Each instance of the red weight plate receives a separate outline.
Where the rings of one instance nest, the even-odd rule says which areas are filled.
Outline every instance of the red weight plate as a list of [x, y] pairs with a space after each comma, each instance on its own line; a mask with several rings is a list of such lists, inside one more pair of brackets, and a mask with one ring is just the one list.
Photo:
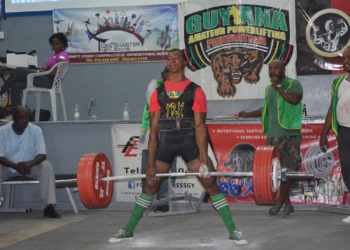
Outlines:
[[273, 147], [270, 151], [270, 148], [268, 148], [266, 154], [264, 166], [263, 171], [264, 172], [263, 176], [265, 176], [263, 179], [265, 198], [267, 204], [269, 204], [273, 203], [271, 191], [272, 190], [271, 167], [272, 157]]
[[260, 146], [256, 149], [255, 153], [253, 167], [253, 177], [254, 197], [257, 204], [274, 204], [278, 197], [279, 190], [273, 190], [272, 175], [272, 170], [273, 172], [272, 163], [274, 158], [278, 158], [279, 161], [279, 155], [278, 151], [276, 147], [268, 146]]
[[262, 178], [265, 178], [264, 164], [266, 160], [267, 153], [265, 149], [265, 147], [258, 147], [255, 152], [253, 167], [253, 180], [254, 194], [255, 200], [257, 204], [263, 204], [266, 200], [265, 182], [261, 181]]
[[270, 156], [270, 151], [265, 147], [259, 148], [261, 152], [259, 156], [261, 156], [257, 159], [259, 171], [257, 176], [257, 182], [259, 182], [259, 187], [257, 196], [258, 198], [258, 204], [265, 204], [269, 202], [268, 185], [268, 176], [266, 176], [266, 167], [265, 165], [268, 160]]
[[260, 165], [261, 173], [261, 177], [259, 181], [261, 184], [263, 192], [263, 197], [262, 202], [264, 202], [268, 204], [270, 203], [269, 187], [269, 183], [268, 178], [269, 178], [268, 173], [268, 169], [266, 166], [266, 165], [269, 160], [271, 156], [271, 151], [265, 146], [263, 151], [262, 153], [263, 157], [261, 160], [261, 167]]
[[253, 165], [253, 179], [254, 197], [255, 199], [257, 204], [260, 204], [260, 199], [261, 201], [263, 193], [262, 190], [262, 183], [259, 182], [257, 176], [260, 176], [261, 169], [259, 163], [260, 165], [260, 160], [263, 155], [262, 152], [261, 148], [260, 150], [256, 150], [255, 153]]
[[79, 192], [80, 197], [84, 205], [88, 208], [103, 208], [108, 206], [112, 198], [113, 190], [113, 181], [102, 181], [102, 178], [106, 177], [113, 176], [112, 171], [109, 160], [105, 154], [101, 153], [94, 154], [88, 154], [83, 156], [80, 160], [78, 165], [77, 180], [77, 184]]

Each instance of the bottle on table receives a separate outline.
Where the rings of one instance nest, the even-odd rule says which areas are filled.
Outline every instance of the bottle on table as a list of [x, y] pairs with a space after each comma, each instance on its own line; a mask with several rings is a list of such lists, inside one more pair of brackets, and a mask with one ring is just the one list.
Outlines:
[[75, 121], [80, 120], [80, 115], [79, 108], [78, 104], [75, 104], [74, 109], [74, 119]]
[[124, 101], [123, 106], [123, 120], [129, 120], [129, 113], [128, 102], [126, 101]]
[[303, 108], [302, 113], [305, 118], [307, 115], [306, 104], [303, 104]]

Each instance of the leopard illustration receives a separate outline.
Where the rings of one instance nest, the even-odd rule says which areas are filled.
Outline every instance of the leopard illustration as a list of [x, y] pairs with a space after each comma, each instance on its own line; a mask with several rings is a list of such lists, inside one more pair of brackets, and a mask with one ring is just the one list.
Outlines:
[[236, 93], [236, 89], [235, 84], [239, 84], [243, 78], [247, 83], [251, 84], [255, 84], [259, 81], [260, 77], [259, 75], [263, 65], [264, 56], [263, 52], [258, 50], [239, 48], [234, 48], [227, 51], [222, 51], [217, 53], [212, 56], [211, 62], [211, 66], [213, 73], [214, 77], [218, 84], [217, 88], [217, 92], [219, 96], [226, 98], [234, 97]]

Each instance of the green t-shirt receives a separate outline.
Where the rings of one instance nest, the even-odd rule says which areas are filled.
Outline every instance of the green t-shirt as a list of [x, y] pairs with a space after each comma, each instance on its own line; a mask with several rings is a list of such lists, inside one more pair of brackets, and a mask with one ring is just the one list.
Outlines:
[[[274, 87], [270, 87], [269, 91], [267, 95], [268, 109], [268, 122], [269, 126], [268, 129], [267, 138], [279, 137], [292, 136], [301, 136], [300, 129], [286, 129], [280, 126], [278, 122], [277, 99], [277, 91]], [[296, 80], [294, 80], [292, 85], [290, 89], [288, 91], [296, 93], [300, 93], [303, 94], [303, 90], [302, 86], [300, 82]]]
[[150, 128], [150, 120], [149, 107], [149, 103], [152, 93], [159, 87], [163, 84], [163, 81], [161, 80], [157, 80], [153, 79], [149, 84], [147, 88], [147, 92], [146, 94], [147, 100], [145, 104], [142, 121], [141, 128], [145, 130], [149, 130]]

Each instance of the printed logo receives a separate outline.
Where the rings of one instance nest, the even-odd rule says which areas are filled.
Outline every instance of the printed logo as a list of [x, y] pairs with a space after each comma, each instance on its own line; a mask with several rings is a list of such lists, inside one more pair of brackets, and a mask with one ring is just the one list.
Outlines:
[[138, 188], [142, 188], [142, 182], [140, 181], [128, 181], [128, 189], [129, 189], [133, 190]]
[[238, 197], [247, 198], [248, 196], [252, 196], [254, 193], [253, 185], [252, 185], [251, 181], [246, 180], [244, 181], [238, 179], [234, 179], [230, 178], [229, 179], [225, 178], [220, 178], [223, 180], [218, 179], [217, 182], [219, 187], [221, 191], [224, 195], [229, 195], [232, 197]]
[[121, 153], [124, 154], [124, 157], [136, 157], [137, 155], [137, 153], [132, 153], [132, 151], [137, 150], [138, 150], [138, 148], [139, 136], [131, 136], [125, 145], [118, 145], [117, 148], [122, 148], [122, 149]]
[[316, 53], [322, 56], [327, 57], [336, 57], [340, 55], [343, 51], [350, 43], [350, 20], [349, 16], [345, 13], [339, 10], [335, 9], [325, 9], [320, 11], [313, 15], [307, 25], [306, 30], [306, 39], [311, 49]]
[[275, 59], [280, 59], [287, 65], [293, 55], [293, 45], [290, 44], [290, 33], [289, 14], [287, 10], [264, 6], [254, 5], [233, 5], [229, 6], [221, 6], [203, 10], [190, 14], [185, 17], [185, 54], [189, 63], [189, 67], [193, 72], [210, 66], [217, 84], [217, 94], [222, 97], [227, 98], [235, 97], [236, 89], [235, 85], [240, 83], [244, 79], [247, 84], [257, 84], [260, 79], [260, 74], [263, 64], [268, 64]]
[[225, 167], [230, 167], [233, 173], [234, 172], [249, 172], [253, 171], [253, 168], [254, 156], [256, 148], [252, 145], [248, 143], [239, 143], [232, 148], [229, 155], [229, 160], [223, 163]]
[[184, 102], [171, 102], [166, 104], [166, 111], [167, 109], [166, 117], [184, 117], [183, 112], [184, 106]]
[[128, 184], [128, 188], [131, 189], [135, 189], [136, 187], [135, 181], [129, 181]]
[[180, 97], [182, 93], [182, 92], [175, 90], [174, 91], [170, 91], [167, 93], [168, 97], [172, 99], [176, 99]]

